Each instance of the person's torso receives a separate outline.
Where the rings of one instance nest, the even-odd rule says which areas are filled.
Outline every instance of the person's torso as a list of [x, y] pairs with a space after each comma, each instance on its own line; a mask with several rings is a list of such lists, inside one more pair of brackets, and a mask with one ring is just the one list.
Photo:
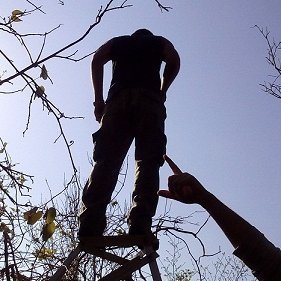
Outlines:
[[112, 79], [110, 89], [111, 93], [127, 88], [141, 88], [159, 91], [161, 82], [160, 79], [160, 70], [162, 59], [162, 37], [158, 36], [145, 36], [141, 37], [135, 36], [121, 36], [113, 39], [112, 48], [112, 58], [113, 68]]

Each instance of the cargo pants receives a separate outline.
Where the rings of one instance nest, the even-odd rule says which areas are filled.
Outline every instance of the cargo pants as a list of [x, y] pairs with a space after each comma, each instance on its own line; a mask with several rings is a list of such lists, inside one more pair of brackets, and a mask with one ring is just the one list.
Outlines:
[[100, 235], [102, 234], [106, 225], [106, 217], [105, 219], [106, 208], [110, 201], [125, 157], [134, 139], [135, 141], [135, 179], [134, 188], [132, 194], [132, 206], [128, 216], [130, 222], [137, 224], [142, 220], [146, 220], [151, 224], [151, 220], [156, 211], [158, 200], [157, 192], [159, 189], [159, 169], [164, 164], [163, 156], [166, 151], [166, 137], [164, 131], [164, 124], [166, 117], [166, 110], [164, 104], [164, 98], [160, 96], [160, 93], [144, 89], [127, 89], [115, 94], [106, 104], [105, 112], [101, 123], [101, 127], [93, 136], [95, 146], [93, 156], [95, 164], [83, 191], [82, 200], [86, 210], [80, 215], [80, 225], [79, 236]]

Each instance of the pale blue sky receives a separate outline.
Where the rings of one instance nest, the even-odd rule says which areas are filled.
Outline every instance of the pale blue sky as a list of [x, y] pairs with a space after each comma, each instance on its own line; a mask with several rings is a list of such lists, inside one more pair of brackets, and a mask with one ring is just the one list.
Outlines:
[[[212, 192], [232, 208], [266, 234], [269, 239], [277, 245], [281, 245], [280, 227], [281, 167], [280, 137], [281, 127], [281, 104], [279, 100], [263, 93], [259, 84], [266, 80], [272, 72], [265, 59], [267, 47], [265, 41], [254, 25], [269, 29], [276, 40], [281, 40], [280, 0], [250, 0], [220, 1], [194, 0], [162, 1], [174, 8], [168, 13], [161, 13], [153, 0], [135, 1], [134, 7], [112, 12], [106, 15], [101, 23], [83, 42], [72, 50], [79, 49], [78, 56], [95, 50], [98, 46], [114, 36], [132, 33], [135, 29], [144, 27], [150, 29], [155, 34], [164, 36], [173, 42], [181, 57], [182, 66], [180, 73], [168, 94], [166, 131], [168, 139], [167, 153], [178, 163], [181, 168], [194, 174]], [[46, 178], [54, 192], [62, 186], [64, 175], [69, 176], [71, 171], [66, 151], [61, 141], [53, 145], [54, 140], [58, 135], [58, 130], [53, 118], [41, 110], [41, 106], [37, 101], [33, 104], [31, 126], [24, 139], [21, 132], [25, 129], [28, 101], [28, 97], [26, 93], [9, 96], [0, 96], [0, 125], [1, 137], [8, 142], [8, 148], [15, 161], [20, 163], [20, 168], [34, 175], [33, 194], [46, 196]], [[75, 141], [73, 148], [76, 164], [80, 168], [82, 178], [86, 178], [91, 170], [87, 156], [92, 154], [91, 133], [99, 128], [92, 115], [92, 93], [90, 75], [90, 57], [81, 62], [77, 63], [55, 60], [49, 61], [46, 65], [54, 84], [43, 81], [48, 97], [58, 105], [65, 114], [83, 116], [83, 120], [63, 120], [68, 138]], [[45, 31], [61, 23], [65, 24], [59, 30], [48, 37], [46, 48], [46, 55], [83, 34], [94, 19], [100, 4], [93, 4], [93, 1], [66, 1], [65, 6], [56, 5], [56, 0], [44, 5], [48, 15], [38, 13], [17, 24], [22, 32], [29, 30]], [[216, 251], [221, 244], [229, 254], [233, 249], [212, 220], [201, 234], [209, 251]], [[4, 41], [1, 33], [1, 47], [14, 58], [23, 67], [27, 62], [18, 52], [14, 45]], [[189, 206], [174, 202], [172, 206], [172, 214], [177, 215], [187, 215], [200, 208], [196, 206]], [[8, 14], [13, 9], [30, 8], [24, 1], [2, 1], [1, 10]], [[132, 185], [133, 167], [133, 151], [129, 151], [129, 175], [124, 191], [124, 199], [128, 200]], [[161, 171], [161, 184], [164, 188], [170, 171], [165, 165]], [[107, 89], [110, 76], [110, 68], [107, 66], [105, 90]], [[158, 210], [159, 214], [163, 211], [165, 200], [161, 198]]]

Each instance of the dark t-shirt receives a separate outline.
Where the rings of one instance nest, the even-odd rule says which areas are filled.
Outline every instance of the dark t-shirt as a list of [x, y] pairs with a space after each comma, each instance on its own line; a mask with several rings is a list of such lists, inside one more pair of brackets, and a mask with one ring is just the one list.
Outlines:
[[123, 89], [134, 88], [140, 88], [159, 91], [161, 82], [160, 77], [160, 70], [162, 59], [163, 47], [162, 40], [163, 38], [159, 36], [150, 35], [148, 36], [122, 36], [113, 38], [111, 51], [113, 67], [112, 79], [109, 94], [110, 96]]

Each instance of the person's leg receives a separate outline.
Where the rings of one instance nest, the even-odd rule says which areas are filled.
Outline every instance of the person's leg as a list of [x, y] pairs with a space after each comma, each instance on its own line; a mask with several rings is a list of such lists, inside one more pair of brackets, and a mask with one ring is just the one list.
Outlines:
[[95, 165], [85, 186], [82, 197], [82, 201], [84, 206], [84, 211], [80, 215], [80, 221], [79, 236], [87, 236], [102, 235], [106, 226], [106, 208], [109, 203], [117, 181], [119, 173], [124, 157], [121, 157], [117, 159], [115, 157], [114, 161], [106, 160], [98, 160]]
[[159, 162], [155, 162], [150, 160], [136, 160], [135, 177], [135, 181], [134, 190], [132, 194], [132, 205], [128, 217], [129, 230], [129, 234], [147, 234], [151, 233], [152, 218], [155, 214], [156, 208], [157, 208], [158, 198], [157, 192], [159, 189], [159, 170], [160, 166]]
[[114, 106], [110, 105], [103, 118], [101, 129], [98, 131], [95, 144], [94, 155], [95, 164], [83, 191], [82, 200], [84, 206], [84, 210], [80, 215], [80, 220], [79, 237], [85, 236], [102, 235], [106, 226], [106, 219], [105, 215], [107, 206], [111, 199], [111, 195], [114, 190], [123, 161], [130, 146], [133, 139], [128, 128], [127, 117], [127, 112], [122, 109], [119, 104]]
[[151, 100], [141, 99], [138, 105], [135, 140], [136, 151], [135, 152], [136, 165], [134, 190], [132, 196], [132, 206], [128, 216], [129, 234], [142, 234], [151, 233], [152, 218], [155, 214], [158, 202], [159, 178], [159, 168], [164, 164], [163, 156], [166, 151], [166, 137], [164, 131], [164, 123], [166, 116], [166, 111], [163, 103]]

